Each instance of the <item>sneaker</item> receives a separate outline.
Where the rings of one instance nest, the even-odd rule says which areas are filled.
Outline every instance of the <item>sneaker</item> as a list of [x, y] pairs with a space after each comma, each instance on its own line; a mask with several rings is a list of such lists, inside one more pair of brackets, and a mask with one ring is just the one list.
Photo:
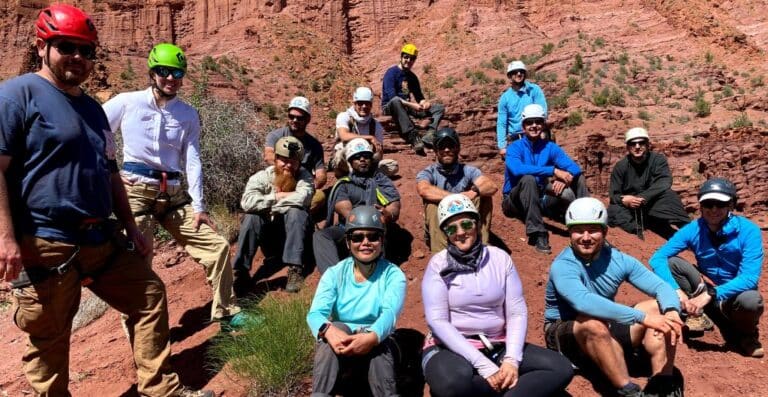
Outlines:
[[214, 397], [216, 396], [214, 392], [209, 390], [194, 390], [185, 386], [183, 386], [172, 394], [173, 397]]
[[623, 397], [643, 397], [644, 395], [642, 389], [636, 384], [631, 382], [621, 388], [616, 390], [616, 395]]
[[421, 138], [422, 137], [414, 136], [412, 145], [414, 152], [418, 155], [422, 156], [426, 156], [425, 147], [424, 143]]
[[551, 254], [552, 250], [548, 240], [548, 232], [542, 232], [537, 235], [535, 246], [536, 251], [546, 254]]
[[700, 332], [709, 331], [714, 328], [714, 324], [710, 318], [705, 314], [700, 315], [702, 316], [689, 316], [686, 318], [685, 325], [689, 331], [694, 332]]
[[299, 292], [302, 286], [304, 279], [301, 273], [301, 268], [297, 266], [290, 266], [288, 270], [287, 281], [285, 290], [291, 293], [295, 293]]
[[764, 356], [764, 350], [762, 346], [757, 337], [742, 337], [734, 347], [739, 353], [746, 357], [761, 358]]

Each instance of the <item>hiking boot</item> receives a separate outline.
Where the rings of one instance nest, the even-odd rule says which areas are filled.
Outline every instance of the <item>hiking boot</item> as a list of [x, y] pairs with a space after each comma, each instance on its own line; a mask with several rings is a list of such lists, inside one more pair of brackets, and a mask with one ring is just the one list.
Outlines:
[[208, 390], [194, 390], [186, 386], [182, 386], [181, 388], [176, 391], [171, 395], [174, 397], [216, 397], [215, 392]]
[[435, 134], [435, 130], [430, 128], [421, 139], [425, 146], [429, 148], [433, 148], [434, 146]]
[[412, 140], [412, 147], [414, 151], [417, 155], [424, 156], [426, 156], [425, 147], [424, 143], [420, 137], [416, 135], [415, 134]]
[[546, 232], [539, 232], [536, 239], [535, 248], [538, 252], [546, 254], [551, 254], [552, 250], [549, 244], [548, 233]]
[[249, 273], [245, 271], [234, 271], [233, 289], [236, 297], [241, 298], [247, 296], [251, 291], [253, 285], [253, 281]]
[[712, 330], [714, 328], [714, 324], [710, 318], [705, 314], [700, 315], [702, 316], [688, 316], [685, 321], [685, 325], [689, 331], [694, 332], [703, 332]]
[[762, 346], [757, 337], [753, 337], [743, 337], [736, 343], [734, 345], [735, 350], [741, 354], [746, 357], [761, 358], [764, 356], [764, 350]]
[[630, 382], [630, 383], [621, 388], [616, 390], [616, 395], [623, 397], [643, 397], [644, 395], [642, 389], [637, 384]]
[[285, 290], [291, 293], [295, 293], [299, 292], [302, 286], [304, 279], [301, 273], [301, 268], [297, 266], [290, 266], [288, 270], [286, 287]]

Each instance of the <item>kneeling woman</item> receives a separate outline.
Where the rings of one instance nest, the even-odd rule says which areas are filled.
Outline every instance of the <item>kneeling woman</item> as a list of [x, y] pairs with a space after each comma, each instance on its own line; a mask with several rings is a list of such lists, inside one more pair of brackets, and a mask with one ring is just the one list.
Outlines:
[[422, 362], [426, 379], [433, 396], [548, 396], [561, 391], [571, 382], [573, 371], [569, 361], [558, 353], [525, 342], [527, 323], [527, 309], [519, 277], [510, 256], [498, 248], [483, 245], [478, 237], [479, 215], [472, 202], [463, 194], [454, 194], [446, 197], [438, 205], [439, 225], [448, 238], [448, 248], [431, 257], [422, 282], [422, 293], [426, 319], [432, 336], [426, 339]]
[[363, 368], [368, 364], [368, 381], [373, 397], [397, 395], [394, 368], [396, 345], [390, 336], [404, 304], [406, 285], [405, 275], [397, 266], [381, 257], [385, 229], [379, 211], [371, 206], [361, 206], [352, 210], [346, 224], [346, 240], [351, 256], [331, 267], [322, 275], [307, 316], [307, 321], [312, 332], [318, 339], [314, 361], [312, 397], [329, 396], [349, 385], [338, 384], [342, 373], [354, 368]]

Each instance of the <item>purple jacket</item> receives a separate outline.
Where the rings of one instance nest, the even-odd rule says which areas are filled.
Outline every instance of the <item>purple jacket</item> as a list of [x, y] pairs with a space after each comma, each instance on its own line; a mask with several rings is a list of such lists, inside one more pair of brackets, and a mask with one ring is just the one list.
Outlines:
[[440, 276], [441, 270], [445, 268], [447, 251], [443, 250], [433, 256], [428, 265], [422, 281], [422, 294], [426, 320], [434, 336], [449, 349], [468, 360], [481, 376], [487, 377], [498, 371], [498, 366], [480, 352], [465, 336], [483, 333], [491, 340], [506, 340], [506, 351], [504, 359], [518, 366], [521, 361], [527, 326], [527, 309], [522, 290], [522, 285], [511, 257], [500, 249], [488, 246], [483, 252], [483, 256], [477, 271], [472, 273], [455, 273], [444, 278]]

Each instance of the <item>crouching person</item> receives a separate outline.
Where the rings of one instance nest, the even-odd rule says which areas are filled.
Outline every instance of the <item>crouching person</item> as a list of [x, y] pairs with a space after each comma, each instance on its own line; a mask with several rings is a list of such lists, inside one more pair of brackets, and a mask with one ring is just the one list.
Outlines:
[[[548, 347], [561, 352], [579, 367], [595, 365], [616, 389], [619, 396], [633, 396], [656, 395], [649, 391], [660, 387], [659, 396], [682, 396], [682, 381], [674, 371], [675, 346], [681, 333], [680, 303], [674, 290], [660, 278], [643, 266], [638, 260], [619, 251], [606, 243], [607, 225], [607, 210], [600, 200], [592, 198], [580, 198], [571, 203], [566, 212], [565, 218], [570, 237], [570, 246], [564, 249], [552, 263], [545, 298], [545, 339]], [[630, 380], [627, 363], [637, 348], [642, 348], [649, 357], [653, 376], [644, 390]], [[613, 302], [620, 285], [626, 281], [655, 299], [643, 301], [632, 307]]]
[[399, 350], [391, 335], [395, 328], [396, 320], [402, 310], [405, 298], [406, 282], [403, 272], [396, 266], [382, 257], [385, 229], [381, 213], [372, 206], [360, 206], [351, 210], [347, 218], [345, 240], [351, 255], [326, 271], [321, 278], [307, 316], [307, 321], [311, 331], [318, 340], [314, 361], [312, 397], [336, 395], [347, 386], [339, 380], [346, 371], [368, 367], [368, 383], [373, 397], [398, 395], [395, 379], [395, 364]]
[[312, 175], [299, 164], [304, 155], [303, 144], [293, 136], [279, 138], [275, 145], [275, 164], [253, 175], [248, 182], [241, 200], [241, 206], [246, 213], [242, 220], [238, 242], [238, 250], [233, 266], [235, 274], [235, 293], [239, 296], [244, 296], [249, 292], [253, 282], [250, 275], [251, 265], [257, 250], [261, 247], [266, 257], [274, 256], [281, 257], [284, 265], [288, 267], [288, 278], [285, 291], [298, 292], [301, 287], [304, 272], [302, 261], [305, 234], [309, 219], [309, 207], [314, 192]]
[[548, 396], [563, 391], [573, 377], [573, 371], [568, 360], [555, 352], [525, 342], [527, 327], [527, 308], [519, 276], [511, 257], [500, 249], [482, 244], [479, 234], [481, 217], [471, 200], [462, 194], [452, 194], [441, 200], [438, 207], [439, 224], [448, 239], [448, 247], [433, 256], [428, 265], [422, 283], [422, 292], [425, 316], [432, 333], [426, 341], [423, 359], [424, 371], [432, 397], [451, 396], [460, 397], [485, 396]]

